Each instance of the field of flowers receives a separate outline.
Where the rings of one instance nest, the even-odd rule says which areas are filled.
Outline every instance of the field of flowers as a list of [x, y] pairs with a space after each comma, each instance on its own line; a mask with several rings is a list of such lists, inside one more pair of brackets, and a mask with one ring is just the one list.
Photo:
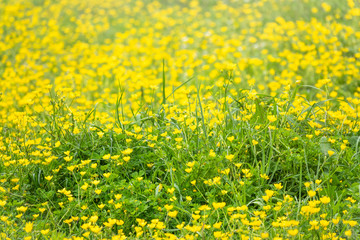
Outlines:
[[360, 4], [359, 0], [225, 0], [221, 1], [211, 0], [0, 0], [0, 239], [104, 239], [277, 239], [360, 239], [360, 226]]

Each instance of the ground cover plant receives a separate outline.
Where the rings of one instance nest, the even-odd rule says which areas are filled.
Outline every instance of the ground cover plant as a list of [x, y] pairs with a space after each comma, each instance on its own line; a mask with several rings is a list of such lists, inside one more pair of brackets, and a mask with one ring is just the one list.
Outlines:
[[0, 8], [0, 239], [278, 239], [359, 239], [360, 161], [360, 61], [360, 3], [356, 0], [339, 1], [335, 0], [268, 0], [246, 1], [182, 0], [176, 1], [86, 0], [1, 0]]

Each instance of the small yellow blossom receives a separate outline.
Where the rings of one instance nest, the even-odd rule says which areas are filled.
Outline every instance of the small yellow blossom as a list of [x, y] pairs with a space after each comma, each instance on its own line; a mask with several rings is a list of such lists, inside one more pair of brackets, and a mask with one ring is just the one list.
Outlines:
[[298, 229], [290, 229], [289, 231], [288, 229], [288, 234], [291, 236], [296, 236], [298, 233], [299, 232]]
[[224, 202], [218, 202], [220, 203], [213, 202], [212, 205], [214, 208], [215, 209], [220, 209], [224, 207], [225, 207], [226, 203]]
[[25, 232], [29, 233], [32, 232], [33, 228], [33, 224], [34, 223], [28, 222], [26, 223], [24, 228]]
[[330, 157], [333, 155], [334, 155], [335, 152], [331, 150], [330, 150], [327, 152]]
[[310, 190], [309, 189], [308, 194], [310, 197], [314, 197], [316, 194], [316, 192], [312, 190]]
[[321, 196], [320, 201], [324, 204], [328, 204], [330, 202], [330, 198], [326, 196], [322, 197]]
[[169, 213], [168, 211], [168, 216], [174, 218], [177, 216], [178, 212], [179, 211], [170, 211]]

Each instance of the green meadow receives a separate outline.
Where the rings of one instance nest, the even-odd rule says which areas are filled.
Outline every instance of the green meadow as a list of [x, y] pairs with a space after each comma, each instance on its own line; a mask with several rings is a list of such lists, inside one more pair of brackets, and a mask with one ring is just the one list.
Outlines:
[[131, 239], [193, 239], [288, 240], [297, 239], [340, 240], [360, 238], [360, 60], [360, 2], [356, 0], [295, 0], [168, 0], [151, 1], [113, 0], [1, 0], [0, 8], [0, 239], [108, 240]]

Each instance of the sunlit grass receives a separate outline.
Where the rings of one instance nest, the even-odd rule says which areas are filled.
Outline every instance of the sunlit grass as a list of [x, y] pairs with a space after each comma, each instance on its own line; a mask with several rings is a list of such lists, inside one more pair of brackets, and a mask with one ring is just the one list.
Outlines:
[[250, 1], [136, 1], [124, 0], [86, 1], [9, 0], [0, 2], [0, 185], [0, 239], [278, 239], [359, 239], [359, 186], [360, 138], [359, 134], [360, 86], [360, 5], [359, 1], [272, 0]]

